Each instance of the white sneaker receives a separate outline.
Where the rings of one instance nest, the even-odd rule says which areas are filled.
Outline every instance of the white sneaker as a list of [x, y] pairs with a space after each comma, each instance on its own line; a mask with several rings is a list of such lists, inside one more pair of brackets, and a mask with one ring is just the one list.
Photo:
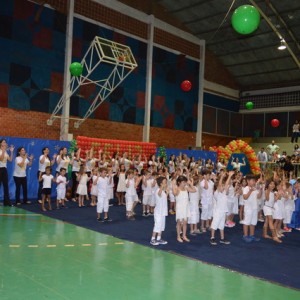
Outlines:
[[244, 220], [240, 220], [239, 223], [240, 224], [244, 224]]
[[150, 242], [151, 245], [155, 246], [159, 245], [159, 243], [156, 239], [152, 239]]

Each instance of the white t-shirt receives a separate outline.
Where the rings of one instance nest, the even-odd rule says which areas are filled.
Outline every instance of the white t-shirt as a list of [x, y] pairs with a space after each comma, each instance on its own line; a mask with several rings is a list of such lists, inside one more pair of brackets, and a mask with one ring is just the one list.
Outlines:
[[201, 196], [201, 201], [202, 205], [208, 205], [212, 203], [213, 199], [214, 182], [212, 180], [208, 180], [208, 189], [206, 189], [204, 188], [205, 184], [205, 180], [203, 179], [200, 184], [202, 193]]
[[57, 189], [66, 189], [66, 185], [67, 179], [65, 176], [59, 175], [56, 180], [57, 182], [61, 182], [57, 185]]
[[44, 163], [41, 163], [41, 159], [45, 156], [43, 155], [42, 154], [39, 158], [39, 171], [41, 172], [45, 172], [45, 169], [46, 167], [51, 165], [50, 159], [47, 157], [45, 157]]
[[[66, 168], [64, 169], [68, 170], [68, 165], [69, 167], [70, 160], [68, 156], [66, 156], [62, 159], [61, 159], [56, 169], [57, 173], [58, 171], [59, 173], [61, 168]], [[58, 164], [58, 158], [61, 156], [57, 156], [56, 161]]]
[[214, 193], [215, 204], [214, 209], [215, 212], [220, 212], [224, 213], [228, 212], [228, 198], [226, 194], [226, 191], [220, 192], [217, 189]]
[[23, 158], [20, 156], [19, 156], [15, 158], [15, 162], [13, 176], [16, 177], [26, 177], [26, 169], [27, 165], [29, 162], [30, 161], [26, 158], [23, 166], [21, 168], [18, 164], [22, 163], [23, 162]]
[[[258, 205], [257, 196], [259, 192], [260, 191], [256, 190], [254, 192], [253, 190], [248, 199], [244, 199], [243, 197], [244, 203], [244, 209], [247, 210], [256, 210], [258, 209]], [[243, 195], [249, 194], [248, 193], [250, 189], [249, 186], [247, 186], [243, 188]]]
[[143, 191], [144, 191], [143, 195], [147, 196], [151, 196], [152, 194], [152, 187], [154, 179], [152, 178], [148, 178], [150, 179], [146, 180], [146, 185], [143, 184]]
[[99, 177], [97, 181], [98, 198], [107, 198], [108, 196], [108, 179], [109, 181], [108, 177]]
[[[9, 154], [8, 156], [7, 152], [5, 152], [3, 161], [0, 161], [0, 166], [1, 168], [4, 167], [6, 168], [7, 166], [7, 159], [9, 158]], [[2, 149], [0, 149], [0, 156], [2, 156]]]
[[54, 177], [53, 176], [52, 174], [48, 175], [47, 174], [43, 174], [42, 176], [43, 180], [43, 188], [51, 188], [52, 181]]

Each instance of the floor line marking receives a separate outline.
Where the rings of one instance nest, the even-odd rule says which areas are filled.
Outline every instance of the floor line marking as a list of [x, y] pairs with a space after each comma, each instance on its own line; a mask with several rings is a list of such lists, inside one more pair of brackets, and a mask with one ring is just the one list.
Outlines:
[[53, 248], [57, 246], [55, 245], [48, 245], [45, 247], [49, 248]]
[[38, 248], [40, 246], [38, 245], [28, 245], [29, 248]]
[[0, 214], [0, 216], [16, 216], [14, 217], [23, 216], [43, 216], [40, 214]]
[[66, 244], [63, 246], [68, 247], [74, 247], [76, 245], [72, 244]]
[[103, 246], [104, 245], [108, 245], [108, 243], [100, 243], [97, 245]]
[[9, 245], [10, 248], [20, 248], [20, 245]]
[[87, 246], [92, 246], [92, 244], [82, 244], [82, 246], [86, 247]]
[[118, 245], [123, 245], [125, 243], [123, 242], [116, 242], [113, 244]]

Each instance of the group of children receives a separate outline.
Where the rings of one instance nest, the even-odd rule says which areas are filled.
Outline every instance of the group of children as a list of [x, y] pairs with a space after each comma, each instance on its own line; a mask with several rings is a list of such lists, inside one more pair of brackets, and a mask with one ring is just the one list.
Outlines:
[[[203, 168], [200, 172], [198, 167], [173, 166], [172, 173], [168, 173], [168, 168], [155, 166], [155, 162], [149, 163], [147, 169], [127, 167], [121, 160], [117, 168], [107, 167], [93, 168], [91, 174], [86, 173], [86, 168], [83, 163], [76, 174], [78, 202], [79, 207], [84, 206], [84, 202], [90, 192], [91, 206], [97, 206], [97, 218], [99, 222], [111, 221], [108, 213], [109, 209], [109, 200], [116, 197], [119, 205], [126, 205], [126, 219], [135, 220], [135, 207], [142, 202], [142, 217], [154, 216], [154, 227], [150, 243], [155, 246], [168, 243], [162, 239], [162, 233], [165, 229], [165, 219], [168, 214], [175, 215], [176, 223], [177, 241], [181, 243], [190, 241], [188, 237], [188, 224], [191, 236], [210, 231], [211, 237], [210, 241], [211, 245], [217, 245], [215, 233], [219, 228], [220, 234], [220, 244], [231, 244], [225, 239], [224, 228], [235, 226], [234, 216], [239, 215], [239, 223], [243, 225], [243, 240], [247, 243], [260, 240], [255, 234], [255, 227], [258, 221], [264, 222], [263, 233], [262, 237], [281, 243], [284, 232], [290, 232], [288, 225], [291, 221], [292, 214], [295, 208], [294, 202], [300, 189], [300, 180], [294, 180], [292, 185], [284, 173], [275, 172], [267, 176], [262, 173], [260, 177], [252, 175], [243, 176], [241, 172], [222, 169], [216, 174], [207, 168]], [[66, 176], [66, 169], [62, 168], [56, 178], [51, 173], [51, 168], [47, 167], [44, 174], [40, 174], [39, 180], [43, 182], [42, 196], [42, 210], [46, 210], [45, 205], [46, 200], [51, 210], [51, 182], [56, 181], [57, 187], [57, 208], [65, 206], [67, 181]], [[271, 236], [267, 233], [271, 231]]]

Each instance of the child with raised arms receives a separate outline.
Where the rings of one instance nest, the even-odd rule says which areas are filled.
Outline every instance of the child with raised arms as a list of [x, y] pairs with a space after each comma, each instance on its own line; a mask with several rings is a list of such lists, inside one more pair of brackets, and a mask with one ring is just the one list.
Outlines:
[[204, 170], [203, 173], [203, 178], [200, 184], [202, 192], [201, 197], [202, 212], [201, 213], [201, 228], [202, 232], [206, 232], [206, 229], [209, 229], [212, 216], [213, 208], [213, 199], [214, 183], [211, 179], [211, 172], [208, 170]]
[[[186, 235], [187, 229], [187, 221], [190, 216], [189, 197], [188, 192], [192, 193], [196, 193], [196, 189], [193, 185], [192, 180], [188, 181], [187, 177], [180, 175], [176, 181], [176, 185], [173, 185], [173, 193], [176, 199], [176, 221], [177, 241], [183, 244], [183, 241], [190, 242]], [[182, 231], [182, 237], [180, 236]]]
[[220, 243], [225, 244], [230, 244], [230, 242], [225, 239], [224, 232], [224, 228], [227, 214], [228, 210], [228, 199], [227, 195], [229, 187], [231, 183], [231, 179], [235, 172], [231, 170], [227, 176], [224, 171], [220, 176], [218, 182], [215, 183], [215, 187], [214, 200], [213, 218], [211, 226], [211, 234], [210, 245], [217, 245], [215, 238], [215, 232], [218, 228], [220, 231]]
[[[266, 182], [265, 189], [265, 200], [263, 208], [263, 212], [265, 217], [265, 220], [263, 228], [263, 232], [262, 237], [266, 239], [272, 239], [276, 242], [280, 243], [282, 242], [277, 236], [274, 226], [273, 215], [275, 199], [279, 198], [277, 193], [275, 193], [276, 183], [271, 179]], [[272, 232], [272, 237], [268, 235], [268, 231], [270, 228], [271, 234]]]
[[[109, 184], [110, 184], [112, 180], [112, 176], [107, 177], [107, 169], [105, 168], [100, 168], [99, 171], [97, 178], [93, 183], [94, 185], [96, 182], [98, 194], [97, 197], [97, 218], [98, 222], [113, 221], [109, 218], [108, 214], [109, 208], [109, 201], [108, 196]], [[102, 213], [104, 213], [104, 219], [100, 218]]]
[[[248, 243], [254, 241], [259, 241], [260, 239], [255, 236], [255, 226], [257, 225], [258, 209], [258, 200], [261, 196], [262, 190], [258, 190], [256, 186], [257, 180], [255, 175], [250, 174], [246, 176], [247, 183], [247, 187], [243, 188], [244, 210], [244, 216], [245, 214], [243, 225], [243, 237], [244, 241]], [[250, 231], [250, 236], [249, 234]]]
[[87, 183], [90, 179], [90, 178], [86, 173], [86, 166], [81, 165], [80, 168], [79, 173], [76, 174], [78, 183], [77, 189], [78, 199], [78, 203], [79, 207], [84, 207], [84, 200], [88, 193], [87, 184]]
[[133, 203], [136, 201], [138, 201], [138, 198], [136, 190], [137, 185], [134, 177], [134, 171], [130, 169], [127, 172], [127, 178], [125, 182], [126, 190], [125, 198], [126, 204], [126, 216], [128, 220], [135, 220], [132, 210], [133, 208]]
[[92, 174], [91, 178], [92, 182], [91, 193], [91, 206], [96, 206], [97, 204], [97, 199], [98, 191], [97, 187], [98, 173], [98, 168], [93, 168], [92, 170]]
[[189, 193], [190, 205], [190, 216], [188, 219], [188, 224], [190, 224], [190, 234], [192, 235], [196, 235], [199, 231], [199, 229], [197, 227], [200, 220], [199, 205], [200, 198], [197, 185], [198, 185], [199, 181], [199, 177], [197, 176], [193, 176], [192, 179], [193, 185], [196, 191], [197, 192], [191, 192]]
[[165, 219], [168, 214], [167, 193], [168, 193], [167, 184], [167, 179], [164, 177], [158, 177], [157, 180], [158, 189], [155, 193], [155, 199], [156, 205], [154, 211], [154, 226], [152, 236], [150, 243], [150, 244], [155, 246], [158, 245], [162, 245], [167, 244], [167, 241], [161, 239], [162, 233], [165, 229]]

